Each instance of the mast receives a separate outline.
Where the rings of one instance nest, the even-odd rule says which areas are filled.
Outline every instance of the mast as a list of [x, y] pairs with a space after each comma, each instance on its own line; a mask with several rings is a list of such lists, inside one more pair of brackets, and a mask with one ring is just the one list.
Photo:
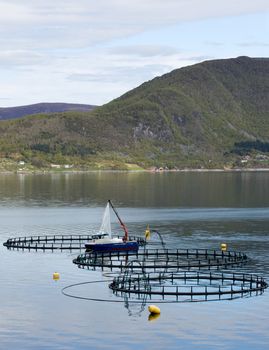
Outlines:
[[125, 233], [123, 239], [123, 241], [128, 241], [128, 231], [126, 226], [125, 225], [122, 221], [117, 211], [114, 207], [111, 201], [109, 199], [108, 202], [113, 210], [119, 221], [119, 222]]

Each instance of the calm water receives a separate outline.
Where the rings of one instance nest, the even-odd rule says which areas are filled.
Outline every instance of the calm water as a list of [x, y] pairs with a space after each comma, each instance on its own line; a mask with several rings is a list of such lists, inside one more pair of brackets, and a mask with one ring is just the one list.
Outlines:
[[[99, 271], [79, 270], [71, 261], [77, 253], [42, 253], [14, 251], [8, 251], [1, 245], [8, 237], [51, 234], [78, 234], [92, 232], [99, 226], [104, 206], [108, 198], [113, 201], [132, 234], [142, 234], [147, 224], [161, 232], [168, 245], [186, 248], [219, 248], [220, 243], [226, 242], [231, 250], [245, 251], [251, 259], [244, 271], [262, 274], [269, 282], [269, 172], [242, 173], [169, 173], [159, 174], [137, 173], [101, 173], [45, 175], [0, 175], [0, 225], [1, 257], [0, 270], [1, 276], [0, 303], [0, 349], [217, 349], [269, 349], [268, 323], [269, 319], [269, 289], [261, 296], [230, 301], [195, 303], [161, 304], [161, 317], [149, 323], [147, 310], [142, 310], [136, 305], [130, 305], [129, 310], [121, 303], [101, 303], [65, 297], [61, 292], [62, 288], [73, 283], [108, 279]], [[104, 281], [82, 291], [90, 296], [101, 296], [108, 299], [112, 296]], [[58, 271], [62, 278], [57, 282], [52, 280], [53, 271]], [[115, 230], [119, 227], [114, 219], [113, 226]]]

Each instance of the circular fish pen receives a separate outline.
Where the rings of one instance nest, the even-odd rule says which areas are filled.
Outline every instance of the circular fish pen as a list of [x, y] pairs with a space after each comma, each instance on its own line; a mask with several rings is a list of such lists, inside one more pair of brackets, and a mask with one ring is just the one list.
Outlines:
[[[113, 269], [125, 270], [128, 264], [133, 261], [137, 261], [140, 263], [135, 268], [141, 271], [149, 270], [154, 271], [165, 271], [192, 270], [228, 268], [241, 265], [247, 261], [247, 257], [245, 254], [238, 252], [201, 249], [142, 249], [137, 252], [92, 252], [81, 254], [72, 261], [80, 268], [96, 269], [97, 268], [114, 270]], [[130, 264], [129, 269], [134, 268]]]
[[[6, 241], [3, 245], [7, 247], [7, 249], [19, 250], [48, 251], [52, 251], [57, 250], [61, 251], [68, 250], [85, 250], [85, 243], [97, 238], [101, 238], [105, 236], [100, 234], [96, 235], [55, 235], [33, 236], [23, 237], [11, 238]], [[129, 236], [130, 241], [137, 241], [140, 247], [146, 244], [146, 240], [141, 237]], [[118, 236], [118, 238], [122, 238], [122, 236]]]
[[141, 274], [128, 268], [124, 273], [114, 278], [109, 287], [113, 292], [114, 295], [124, 298], [139, 300], [144, 300], [147, 296], [147, 300], [151, 302], [174, 302], [226, 300], [262, 294], [268, 286], [264, 279], [258, 275], [238, 273], [210, 272], [208, 271], [190, 271], [166, 273], [153, 273]]

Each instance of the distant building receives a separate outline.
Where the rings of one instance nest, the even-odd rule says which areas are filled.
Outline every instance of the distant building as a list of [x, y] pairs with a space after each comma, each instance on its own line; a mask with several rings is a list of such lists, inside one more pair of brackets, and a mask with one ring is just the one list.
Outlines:
[[265, 155], [261, 154], [257, 154], [256, 157], [257, 160], [261, 160], [261, 161], [269, 159], [269, 157]]
[[58, 164], [50, 164], [50, 165], [51, 168], [55, 168], [58, 169], [62, 167]]

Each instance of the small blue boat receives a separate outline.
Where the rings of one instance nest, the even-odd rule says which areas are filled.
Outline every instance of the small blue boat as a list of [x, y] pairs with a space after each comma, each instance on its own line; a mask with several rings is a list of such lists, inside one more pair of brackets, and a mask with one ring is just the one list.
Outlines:
[[111, 252], [130, 251], [138, 251], [139, 247], [138, 243], [135, 241], [130, 241], [126, 242], [120, 241], [122, 242], [114, 243], [110, 242], [104, 243], [100, 243], [94, 242], [85, 244], [86, 250], [89, 250], [97, 252]]
[[[138, 251], [139, 245], [137, 241], [130, 241], [128, 236], [128, 232], [127, 228], [120, 218], [118, 213], [112, 204], [109, 199], [104, 213], [102, 223], [98, 234], [96, 237], [85, 244], [86, 251], [105, 252]], [[123, 238], [112, 237], [110, 217], [110, 207], [112, 208], [118, 219], [122, 228], [123, 228], [125, 234]]]

